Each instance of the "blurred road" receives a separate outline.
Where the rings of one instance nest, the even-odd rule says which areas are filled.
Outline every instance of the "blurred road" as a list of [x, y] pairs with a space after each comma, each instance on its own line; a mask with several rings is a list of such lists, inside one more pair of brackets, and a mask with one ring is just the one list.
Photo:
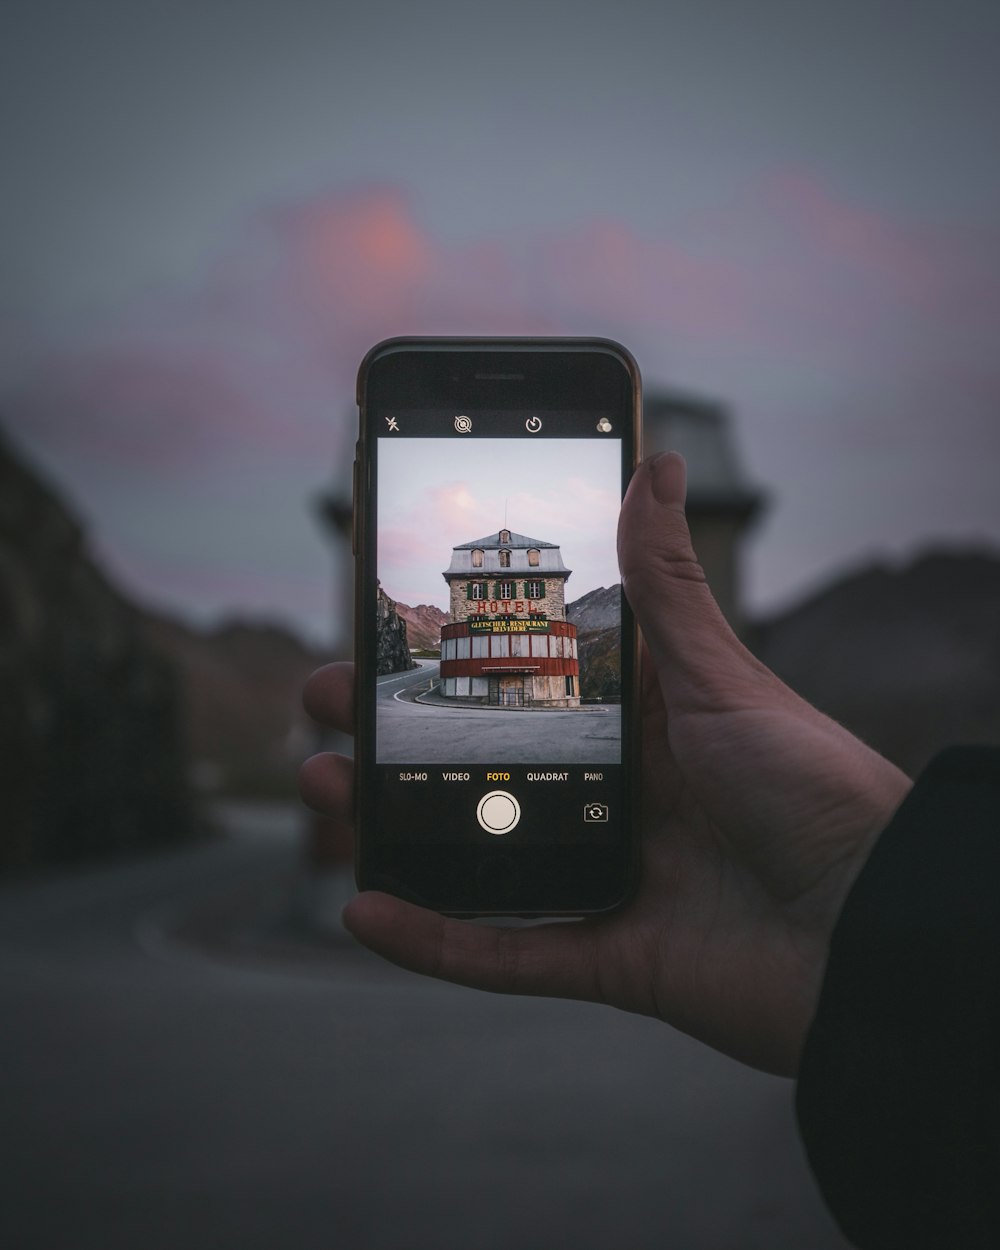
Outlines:
[[343, 938], [306, 939], [288, 919], [300, 889], [297, 817], [289, 808], [236, 812], [231, 836], [203, 846], [77, 871], [9, 880], [0, 887], [0, 1106], [0, 1244], [15, 1250], [222, 1250], [344, 1250], [568, 1248], [575, 1250], [829, 1250], [844, 1246], [819, 1202], [795, 1137], [790, 1084], [746, 1070], [652, 1021], [582, 1004], [501, 998], [412, 977], [381, 963]]

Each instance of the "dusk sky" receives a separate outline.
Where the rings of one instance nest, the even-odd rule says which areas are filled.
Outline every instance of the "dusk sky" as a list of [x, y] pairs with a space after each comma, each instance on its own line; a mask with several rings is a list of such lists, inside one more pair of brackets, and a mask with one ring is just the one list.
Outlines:
[[[518, 439], [478, 439], [467, 443], [455, 438], [379, 440], [378, 574], [385, 591], [394, 599], [412, 606], [428, 602], [448, 612], [450, 595], [442, 573], [450, 565], [453, 548], [497, 532], [501, 527], [560, 547], [564, 565], [573, 571], [566, 585], [566, 603], [618, 581], [616, 537], [620, 475], [620, 444], [584, 439], [533, 439], [528, 448]], [[536, 489], [532, 483], [561, 481], [561, 493]], [[525, 473], [526, 456], [530, 456], [531, 472]]]
[[929, 545], [1000, 547], [1000, 167], [1000, 5], [989, 3], [565, 3], [332, 5], [325, 0], [33, 2], [9, 5], [0, 58], [4, 193], [0, 200], [0, 427], [71, 499], [98, 554], [128, 594], [201, 622], [235, 612], [288, 620], [318, 638], [330, 635], [330, 553], [309, 504], [331, 482], [346, 490], [355, 428], [354, 379], [359, 358], [374, 341], [396, 333], [608, 334], [634, 350], [649, 390], [666, 385], [729, 404], [748, 477], [770, 493], [771, 507], [746, 548], [745, 591], [753, 612], [776, 610], [841, 571], [873, 558], [908, 559]]

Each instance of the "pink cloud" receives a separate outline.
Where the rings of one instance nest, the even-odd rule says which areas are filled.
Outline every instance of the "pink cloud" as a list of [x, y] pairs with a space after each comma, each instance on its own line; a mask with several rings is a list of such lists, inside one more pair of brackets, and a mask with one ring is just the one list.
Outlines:
[[[233, 611], [249, 611], [258, 617], [278, 620], [292, 617], [300, 621], [326, 622], [329, 611], [329, 586], [315, 571], [276, 567], [273, 563], [253, 569], [246, 558], [222, 562], [217, 559], [202, 565], [187, 552], [172, 557], [152, 554], [140, 544], [117, 541], [111, 536], [93, 544], [94, 555], [117, 582], [128, 588], [139, 605], [154, 611], [169, 611], [180, 606], [184, 615], [195, 615], [203, 621], [217, 621]], [[349, 613], [346, 608], [340, 613], [345, 620]]]
[[820, 346], [824, 332], [835, 331], [837, 351], [847, 344], [858, 352], [904, 350], [920, 337], [940, 347], [960, 325], [964, 334], [976, 336], [975, 351], [1000, 328], [1000, 227], [976, 230], [897, 217], [849, 199], [808, 171], [786, 171], [761, 180], [736, 208], [744, 218], [742, 250], [757, 271], [762, 293], [760, 327], [773, 342], [775, 331], [794, 342], [811, 339]]
[[[36, 371], [4, 400], [5, 419], [35, 447], [45, 447], [66, 481], [96, 493], [82, 500], [99, 519], [102, 491], [115, 472], [134, 481], [201, 481], [202, 503], [187, 490], [188, 506], [212, 510], [212, 487], [249, 464], [282, 470], [281, 480], [312, 490], [319, 474], [350, 463], [354, 432], [354, 379], [359, 360], [375, 341], [396, 334], [605, 334], [636, 346], [647, 375], [671, 371], [710, 392], [723, 385], [745, 410], [787, 428], [828, 427], [850, 409], [857, 423], [937, 422], [939, 413], [960, 404], [966, 427], [994, 420], [1000, 399], [995, 346], [1000, 334], [1000, 227], [969, 230], [896, 217], [852, 198], [806, 169], [764, 175], [731, 201], [668, 230], [643, 232], [621, 219], [590, 220], [565, 230], [521, 231], [452, 245], [434, 236], [399, 189], [372, 185], [263, 211], [227, 244], [199, 288], [158, 295], [124, 310], [117, 326], [91, 332], [88, 345], [35, 353]], [[467, 536], [460, 484], [454, 483], [430, 502], [434, 525]], [[885, 378], [894, 383], [893, 411], [876, 411]], [[788, 384], [791, 374], [811, 396], [799, 413]], [[109, 531], [101, 536], [110, 550], [122, 541]]]
[[36, 437], [59, 444], [65, 451], [107, 464], [123, 464], [157, 473], [173, 472], [233, 451], [234, 445], [248, 440], [261, 449], [280, 444], [281, 431], [272, 414], [242, 387], [231, 357], [209, 351], [176, 354], [169, 349], [159, 353], [154, 348], [130, 348], [121, 350], [103, 349], [90, 355], [62, 357], [56, 368], [46, 369], [31, 388], [15, 400], [16, 414], [32, 425]]
[[899, 222], [836, 195], [805, 171], [767, 177], [732, 204], [670, 236], [644, 236], [622, 221], [596, 220], [571, 229], [447, 246], [431, 237], [397, 189], [377, 186], [276, 208], [258, 218], [215, 265], [201, 290], [130, 310], [118, 332], [83, 355], [71, 352], [48, 359], [11, 404], [15, 417], [79, 454], [151, 469], [226, 457], [234, 442], [261, 455], [309, 459], [330, 451], [331, 429], [352, 407], [354, 372], [363, 353], [378, 339], [398, 333], [604, 333], [683, 351], [686, 345], [759, 350], [801, 349], [831, 356], [845, 350], [902, 350], [946, 321], [938, 337], [995, 334], [1000, 320], [1000, 240], [995, 233], [971, 245], [957, 233]]
[[944, 275], [955, 264], [956, 252], [931, 230], [891, 219], [883, 214], [834, 195], [820, 180], [803, 172], [789, 172], [775, 177], [770, 186], [775, 208], [785, 227], [799, 233], [799, 245], [830, 262], [850, 266], [859, 273], [887, 284], [892, 295], [901, 302], [908, 302], [921, 309], [931, 308], [941, 288]]

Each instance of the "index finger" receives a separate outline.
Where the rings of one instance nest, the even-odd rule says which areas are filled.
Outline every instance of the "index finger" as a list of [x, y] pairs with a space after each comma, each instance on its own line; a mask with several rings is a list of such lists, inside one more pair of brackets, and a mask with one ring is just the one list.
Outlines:
[[317, 670], [309, 677], [303, 691], [303, 704], [308, 714], [321, 724], [348, 734], [354, 734], [354, 665], [349, 662], [337, 662], [325, 666]]
[[384, 893], [368, 890], [356, 896], [343, 911], [343, 923], [351, 934], [376, 953], [407, 970], [490, 992], [608, 1001], [600, 977], [600, 922], [551, 923], [529, 928], [481, 926], [442, 915]]

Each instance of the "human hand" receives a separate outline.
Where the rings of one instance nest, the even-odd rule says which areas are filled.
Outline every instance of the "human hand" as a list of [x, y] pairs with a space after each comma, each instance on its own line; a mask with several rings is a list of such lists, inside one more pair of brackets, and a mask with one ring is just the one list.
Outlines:
[[[601, 918], [523, 928], [487, 927], [441, 916], [385, 894], [362, 892], [345, 908], [344, 924], [365, 945], [407, 969], [489, 990], [595, 1000], [660, 1018], [717, 1048], [764, 1070], [793, 1075], [816, 1006], [831, 934], [844, 899], [875, 841], [911, 785], [897, 768], [801, 699], [745, 649], [722, 618], [693, 552], [684, 512], [685, 473], [683, 459], [671, 453], [644, 462], [633, 478], [621, 511], [618, 546], [623, 585], [643, 632], [642, 864], [638, 892], [624, 908]], [[351, 766], [342, 756], [320, 755], [304, 764], [300, 784], [306, 802], [338, 821], [351, 822]], [[349, 732], [353, 722], [351, 665], [331, 665], [313, 675], [305, 690], [306, 707], [318, 720]]]

